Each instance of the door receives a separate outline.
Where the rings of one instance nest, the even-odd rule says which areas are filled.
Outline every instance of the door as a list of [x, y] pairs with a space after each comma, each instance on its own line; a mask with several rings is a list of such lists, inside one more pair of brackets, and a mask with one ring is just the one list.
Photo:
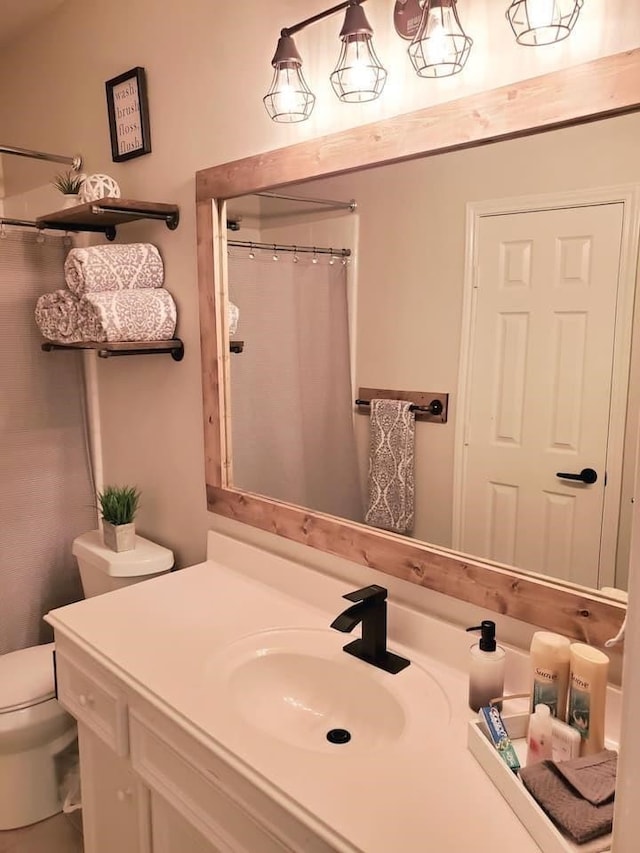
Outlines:
[[[461, 510], [461, 547], [465, 552], [594, 587], [598, 587], [618, 287], [624, 204], [614, 203], [480, 217], [477, 236], [476, 303], [470, 355], [469, 398], [464, 444]], [[565, 478], [557, 474], [579, 475], [586, 468], [597, 473], [595, 483]]]

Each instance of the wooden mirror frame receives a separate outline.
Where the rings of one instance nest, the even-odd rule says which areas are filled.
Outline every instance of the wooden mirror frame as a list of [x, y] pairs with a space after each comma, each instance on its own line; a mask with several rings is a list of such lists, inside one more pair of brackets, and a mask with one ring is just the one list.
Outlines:
[[230, 423], [227, 401], [229, 353], [223, 351], [222, 309], [225, 305], [226, 253], [222, 251], [227, 220], [223, 200], [275, 187], [497, 141], [640, 110], [640, 48], [492, 90], [200, 171], [196, 175], [198, 266], [205, 442], [205, 474], [208, 510], [470, 603], [598, 646], [617, 633], [627, 609], [624, 604], [569, 584], [494, 564], [310, 510], [232, 488], [229, 484], [230, 461], [226, 452]]

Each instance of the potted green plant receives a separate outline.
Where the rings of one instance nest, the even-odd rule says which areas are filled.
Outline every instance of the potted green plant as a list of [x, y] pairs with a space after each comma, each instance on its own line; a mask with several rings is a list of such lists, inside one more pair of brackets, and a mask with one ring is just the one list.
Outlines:
[[84, 182], [85, 174], [79, 174], [73, 171], [67, 171], [56, 175], [51, 183], [64, 195], [65, 201], [65, 208], [78, 205], [78, 195]]
[[117, 552], [135, 549], [135, 528], [134, 519], [139, 506], [140, 494], [136, 487], [128, 486], [106, 486], [98, 495], [99, 506], [103, 522], [103, 541], [106, 546]]

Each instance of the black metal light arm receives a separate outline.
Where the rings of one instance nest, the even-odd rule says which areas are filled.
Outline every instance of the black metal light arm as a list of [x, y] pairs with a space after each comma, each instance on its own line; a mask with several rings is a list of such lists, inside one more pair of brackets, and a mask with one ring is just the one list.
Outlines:
[[281, 37], [293, 36], [308, 26], [316, 22], [332, 15], [339, 11], [347, 8], [352, 5], [360, 5], [367, 0], [346, 0], [334, 6], [304, 20], [296, 24], [291, 27], [283, 28], [280, 33]]

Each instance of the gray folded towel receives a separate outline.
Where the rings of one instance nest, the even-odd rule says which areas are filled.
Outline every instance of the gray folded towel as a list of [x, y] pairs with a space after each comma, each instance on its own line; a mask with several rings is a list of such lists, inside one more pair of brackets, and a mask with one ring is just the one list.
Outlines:
[[553, 761], [543, 761], [520, 770], [520, 776], [526, 788], [553, 822], [576, 843], [581, 844], [606, 834], [612, 830], [614, 805], [613, 798], [600, 805], [594, 805], [579, 794], [558, 772], [558, 767]]
[[558, 763], [555, 768], [586, 800], [595, 805], [599, 805], [614, 797], [615, 790], [617, 763], [617, 752], [606, 749], [596, 754], [564, 762]]

